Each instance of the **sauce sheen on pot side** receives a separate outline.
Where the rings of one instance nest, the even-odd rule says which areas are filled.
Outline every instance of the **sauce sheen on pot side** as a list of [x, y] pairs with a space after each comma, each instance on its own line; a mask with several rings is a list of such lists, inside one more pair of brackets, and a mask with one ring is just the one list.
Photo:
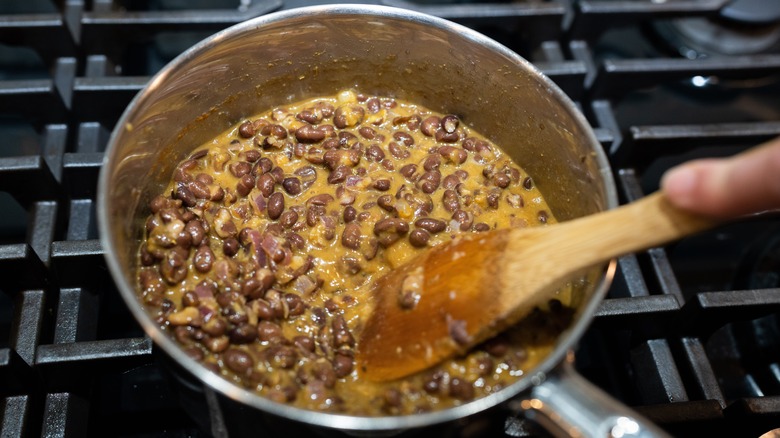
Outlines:
[[371, 312], [370, 287], [376, 278], [406, 262], [423, 250], [459, 235], [509, 227], [540, 226], [556, 221], [530, 176], [497, 147], [451, 114], [438, 114], [410, 102], [349, 91], [273, 109], [242, 122], [202, 146], [177, 166], [168, 189], [151, 201], [145, 239], [139, 250], [138, 286], [147, 309], [188, 354], [228, 380], [271, 399], [308, 409], [365, 416], [403, 415], [446, 408], [494, 393], [517, 380], [550, 352], [557, 337], [569, 322], [573, 311], [556, 299], [515, 327], [466, 354], [424, 372], [396, 382], [380, 383], [361, 381], [355, 368], [354, 353], [361, 325]]

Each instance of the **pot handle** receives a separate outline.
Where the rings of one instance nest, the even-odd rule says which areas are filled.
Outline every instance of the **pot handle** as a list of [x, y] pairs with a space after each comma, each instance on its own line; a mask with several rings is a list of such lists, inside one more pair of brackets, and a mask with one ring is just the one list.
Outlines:
[[543, 377], [539, 383], [533, 387], [529, 394], [519, 400], [520, 408], [524, 411], [527, 418], [537, 423], [555, 436], [564, 437], [615, 437], [631, 438], [670, 437], [667, 433], [649, 421], [611, 397], [584, 378], [574, 368], [572, 364], [573, 355], [564, 360], [553, 372]]

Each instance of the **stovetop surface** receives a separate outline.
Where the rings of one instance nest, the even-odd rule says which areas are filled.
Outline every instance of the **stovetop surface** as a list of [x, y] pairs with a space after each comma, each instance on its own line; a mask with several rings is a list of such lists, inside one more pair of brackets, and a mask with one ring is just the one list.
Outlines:
[[[122, 111], [154, 73], [182, 51], [216, 31], [257, 15], [323, 2], [299, 0], [146, 0], [3, 1], [0, 7], [0, 328], [0, 436], [45, 436], [204, 437], [220, 433], [219, 420], [200, 410], [209, 393], [176, 374], [127, 311], [106, 269], [95, 223], [95, 187], [108, 137]], [[623, 203], [657, 189], [660, 176], [667, 167], [691, 158], [731, 155], [780, 134], [780, 55], [777, 23], [745, 23], [719, 17], [729, 1], [537, 1], [493, 2], [458, 0], [383, 0], [383, 4], [420, 10], [465, 24], [501, 42], [533, 62], [579, 104], [609, 156]], [[780, 427], [780, 225], [775, 214], [743, 220], [668, 246], [621, 258], [614, 284], [577, 349], [576, 369], [592, 382], [676, 436], [757, 436]], [[506, 406], [487, 421], [446, 425], [435, 430], [440, 436], [549, 436]], [[269, 421], [263, 430], [270, 436], [298, 431], [298, 425]], [[727, 54], [734, 45], [744, 49]]]

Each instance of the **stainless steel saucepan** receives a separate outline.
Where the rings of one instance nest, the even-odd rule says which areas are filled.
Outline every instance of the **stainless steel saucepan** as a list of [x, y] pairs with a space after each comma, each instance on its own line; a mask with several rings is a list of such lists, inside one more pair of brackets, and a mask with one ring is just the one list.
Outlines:
[[617, 206], [616, 193], [608, 162], [589, 125], [570, 99], [548, 78], [526, 60], [487, 37], [449, 21], [406, 10], [378, 6], [334, 5], [302, 8], [270, 14], [226, 29], [190, 48], [155, 75], [124, 112], [111, 136], [99, 181], [97, 202], [100, 237], [111, 273], [125, 302], [147, 334], [176, 362], [219, 393], [246, 406], [302, 423], [354, 432], [398, 431], [441, 423], [475, 414], [512, 399], [520, 400], [528, 416], [563, 436], [657, 436], [663, 433], [596, 389], [572, 370], [572, 350], [590, 322], [612, 278], [615, 263], [594, 270], [587, 280], [578, 283], [575, 299], [576, 316], [571, 326], [560, 336], [552, 353], [519, 381], [490, 396], [447, 409], [407, 416], [361, 417], [308, 411], [275, 402], [221, 379], [184, 353], [170, 335], [161, 329], [144, 309], [135, 286], [137, 248], [142, 237], [149, 200], [165, 188], [177, 163], [190, 154], [191, 150], [244, 118], [279, 105], [355, 87], [363, 92], [411, 100], [437, 111], [458, 114], [463, 121], [498, 144], [532, 176], [559, 220], [566, 220]]

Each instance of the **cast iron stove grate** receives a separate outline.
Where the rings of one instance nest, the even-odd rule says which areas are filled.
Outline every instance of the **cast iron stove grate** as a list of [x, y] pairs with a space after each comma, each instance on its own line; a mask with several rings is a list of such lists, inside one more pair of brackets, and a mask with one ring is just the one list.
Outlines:
[[[39, 436], [113, 436], [144, 437], [221, 435], [230, 418], [219, 410], [202, 412], [203, 406], [215, 406], [213, 394], [195, 385], [170, 383], [178, 380], [124, 307], [106, 269], [95, 225], [95, 186], [108, 135], [129, 101], [168, 60], [209, 34], [249, 18], [277, 10], [312, 4], [308, 1], [42, 0], [3, 2], [0, 8], [0, 285], [0, 434], [4, 437]], [[660, 31], [692, 19], [718, 23], [738, 1], [521, 1], [505, 3], [384, 0], [385, 4], [419, 10], [466, 24], [496, 39], [535, 63], [579, 103], [611, 158], [623, 203], [656, 189], [660, 173], [674, 163], [693, 157], [729, 155], [780, 134], [780, 56], [774, 50], [723, 57], [682, 51]], [[665, 247], [620, 259], [616, 281], [581, 343], [576, 366], [582, 374], [675, 435], [757, 436], [780, 426], [780, 231], [776, 215], [750, 219]], [[511, 402], [486, 421], [465, 421], [435, 429], [446, 436], [548, 436], [536, 427], [513, 414]], [[297, 426], [271, 421], [264, 432], [289, 433]], [[769, 32], [774, 21], [758, 23]]]

